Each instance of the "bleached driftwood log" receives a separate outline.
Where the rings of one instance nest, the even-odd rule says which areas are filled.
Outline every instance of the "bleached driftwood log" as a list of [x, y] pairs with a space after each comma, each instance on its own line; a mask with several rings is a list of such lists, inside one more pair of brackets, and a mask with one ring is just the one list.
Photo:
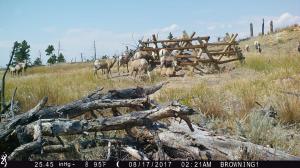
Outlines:
[[[69, 152], [71, 151], [80, 152], [79, 148], [86, 146], [89, 142], [79, 144], [75, 140], [64, 144], [59, 136], [74, 135], [86, 135], [90, 132], [98, 132], [120, 130], [125, 130], [128, 136], [124, 138], [106, 139], [102, 137], [96, 137], [93, 141], [100, 141], [94, 145], [102, 145], [124, 145], [121, 149], [131, 155], [133, 159], [142, 160], [173, 159], [207, 159], [218, 160], [222, 159], [229, 160], [239, 159], [270, 160], [299, 160], [300, 158], [291, 155], [281, 151], [248, 142], [240, 141], [230, 137], [216, 135], [205, 129], [192, 124], [189, 119], [189, 116], [197, 113], [191, 108], [175, 101], [165, 106], [153, 105], [148, 99], [148, 95], [160, 89], [162, 84], [153, 87], [143, 88], [126, 89], [115, 91], [110, 91], [106, 94], [98, 93], [91, 94], [84, 98], [63, 106], [49, 107], [44, 108], [47, 98], [44, 98], [35, 108], [24, 114], [18, 116], [6, 126], [7, 130], [2, 130], [0, 133], [1, 142], [0, 143], [0, 150], [5, 149], [9, 155], [9, 160], [26, 160], [32, 154]], [[105, 117], [88, 120], [80, 120], [70, 119], [93, 109], [99, 109], [110, 108], [117, 113], [116, 107], [132, 107], [137, 106], [141, 107], [137, 111], [121, 115], [117, 114], [111, 117]], [[50, 110], [50, 114], [44, 114], [51, 108], [56, 110], [55, 112]], [[113, 148], [109, 148], [109, 157], [112, 153]], [[180, 123], [173, 118], [180, 118]], [[71, 117], [67, 118], [57, 118], [69, 116], [69, 113]], [[58, 116], [57, 111], [61, 112]]]
[[[153, 122], [166, 118], [175, 117], [183, 118], [193, 130], [191, 123], [186, 116], [195, 114], [194, 110], [184, 105], [175, 102], [163, 107], [158, 107], [153, 109], [142, 111], [132, 112], [124, 115], [107, 118], [100, 118], [93, 120], [82, 120], [60, 119], [45, 119], [41, 120], [42, 129], [41, 131], [43, 136], [58, 136], [67, 135], [82, 134], [85, 132], [98, 132], [102, 131], [123, 130], [133, 127], [139, 126], [143, 126], [152, 125]], [[36, 129], [37, 121], [22, 127], [18, 127], [17, 134], [21, 134], [23, 135], [18, 137], [22, 138], [25, 137], [31, 141], [36, 134]], [[23, 142], [25, 140], [18, 140]]]
[[121, 107], [127, 107], [141, 109], [147, 109], [151, 106], [148, 98], [148, 95], [155, 93], [158, 90], [166, 83], [162, 83], [147, 87], [142, 87], [130, 88], [118, 90], [110, 90], [105, 93], [99, 92], [103, 89], [99, 89], [91, 93], [87, 96], [73, 102], [63, 105], [59, 106], [45, 107], [47, 101], [47, 97], [43, 98], [38, 104], [37, 106], [25, 113], [16, 116], [10, 121], [6, 123], [0, 123], [2, 125], [0, 128], [0, 150], [9, 153], [17, 147], [22, 143], [17, 140], [16, 128], [23, 126], [38, 120], [38, 119], [67, 118], [73, 118], [84, 114], [93, 110], [97, 110], [101, 109]]
[[148, 155], [146, 155], [142, 152], [133, 148], [129, 146], [125, 146], [127, 147], [123, 147], [124, 150], [132, 156], [138, 160], [149, 160], [147, 156]]
[[[240, 141], [229, 137], [214, 134], [205, 129], [193, 124], [194, 132], [191, 132], [186, 124], [187, 123], [179, 123], [178, 121], [172, 120], [170, 125], [166, 128], [162, 127], [159, 127], [158, 135], [164, 147], [164, 151], [172, 158], [177, 158], [181, 159], [185, 158], [207, 160], [205, 159], [214, 160], [300, 160], [300, 158], [286, 153], [282, 151], [247, 142]], [[144, 130], [139, 132], [138, 136], [140, 137], [144, 135], [145, 137], [150, 136]]]
[[[186, 119], [186, 116], [194, 114], [194, 110], [184, 105], [182, 105], [176, 102], [171, 103], [171, 104], [164, 107], [158, 107], [150, 110], [140, 111], [129, 113], [125, 115], [112, 117], [108, 118], [100, 118], [92, 121], [82, 120], [58, 119], [45, 119], [37, 121], [27, 125], [17, 127], [16, 132], [19, 142], [22, 142], [22, 145], [16, 149], [12, 153], [9, 158], [13, 159], [24, 158], [28, 157], [28, 153], [35, 153], [39, 150], [41, 150], [41, 143], [36, 140], [40, 133], [44, 136], [59, 136], [66, 135], [83, 134], [86, 132], [93, 132], [106, 131], [126, 129], [133, 127], [140, 126], [145, 126], [152, 125], [153, 122], [166, 118], [173, 117], [177, 117], [182, 118], [191, 126], [190, 121]], [[41, 125], [40, 129], [36, 129], [37, 125]], [[128, 150], [128, 151], [132, 152], [134, 150]], [[25, 152], [25, 156], [21, 154]]]
[[[35, 121], [40, 118], [44, 119], [47, 118], [62, 118], [66, 117], [73, 118], [81, 115], [88, 111], [95, 109], [107, 108], [116, 107], [124, 107], [139, 106], [143, 103], [147, 103], [146, 99], [138, 99], [139, 98], [145, 98], [149, 95], [154, 93], [162, 87], [166, 83], [163, 83], [152, 86], [143, 88], [143, 87], [132, 88], [117, 90], [109, 90], [106, 94], [102, 93], [98, 90], [79, 100], [60, 106], [49, 107], [41, 109], [47, 101], [46, 97], [33, 109], [28, 112], [22, 114], [14, 117], [16, 118], [7, 124], [7, 128], [15, 128], [16, 125], [23, 125]], [[138, 100], [126, 100], [128, 99], [136, 99]]]

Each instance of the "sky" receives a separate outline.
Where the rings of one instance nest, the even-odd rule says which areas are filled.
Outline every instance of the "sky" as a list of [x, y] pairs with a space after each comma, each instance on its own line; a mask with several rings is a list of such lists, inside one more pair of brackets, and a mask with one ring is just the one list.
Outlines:
[[249, 37], [249, 24], [251, 21], [254, 25], [254, 34], [257, 35], [261, 29], [262, 19], [265, 18], [265, 31], [269, 30], [269, 21], [273, 20], [275, 29], [296, 23], [300, 24], [300, 0], [228, 0], [224, 1], [216, 0], [205, 1], [195, 0], [125, 0], [46, 0], [0, 0], [0, 67], [7, 65], [14, 41], [21, 41], [26, 40], [31, 47], [30, 55], [32, 63], [38, 55], [40, 50], [44, 64], [48, 58], [45, 54], [45, 50], [49, 44], [53, 44], [56, 50], [60, 40], [61, 51], [65, 56], [68, 61], [77, 59], [79, 62], [81, 52], [84, 58], [91, 58], [94, 53], [93, 46], [93, 41], [96, 40], [97, 56], [119, 54], [124, 50], [126, 45], [133, 46], [137, 45], [139, 39], [151, 37], [153, 33], [158, 34], [158, 39], [165, 39], [170, 31], [176, 36], [180, 35], [184, 29], [189, 33], [195, 32], [199, 36], [210, 36], [212, 40], [220, 36], [224, 36], [226, 32], [233, 33], [239, 33], [239, 38]]

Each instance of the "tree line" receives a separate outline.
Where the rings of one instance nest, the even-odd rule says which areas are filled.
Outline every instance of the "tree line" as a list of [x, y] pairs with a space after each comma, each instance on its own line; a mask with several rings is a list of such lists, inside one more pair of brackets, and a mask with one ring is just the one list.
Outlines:
[[[13, 57], [13, 60], [12, 65], [15, 65], [21, 62], [25, 62], [30, 65], [37, 66], [41, 65], [43, 64], [41, 58], [41, 56], [36, 58], [32, 64], [30, 57], [30, 53], [31, 49], [30, 46], [26, 40], [24, 40], [21, 42], [16, 41], [14, 44], [15, 48], [15, 53]], [[59, 51], [58, 56], [54, 54], [55, 49], [53, 45], [48, 45], [48, 46], [45, 50], [46, 56], [48, 56], [47, 64], [53, 64], [66, 62], [64, 55], [60, 52]]]

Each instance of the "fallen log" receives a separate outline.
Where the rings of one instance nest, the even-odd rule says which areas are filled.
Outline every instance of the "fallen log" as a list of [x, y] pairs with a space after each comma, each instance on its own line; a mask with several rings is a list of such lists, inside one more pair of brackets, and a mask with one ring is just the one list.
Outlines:
[[38, 141], [34, 141], [29, 143], [28, 143], [20, 146], [13, 151], [8, 157], [8, 160], [27, 160], [30, 155], [34, 153], [36, 153], [40, 150], [42, 146], [41, 143], [37, 142]]
[[149, 160], [147, 156], [148, 155], [146, 155], [142, 152], [133, 148], [129, 146], [125, 146], [127, 147], [123, 147], [124, 150], [133, 157], [138, 160]]
[[[62, 117], [69, 118], [73, 118], [84, 114], [93, 110], [105, 109], [106, 108], [127, 107], [139, 109], [144, 109], [150, 107], [150, 102], [148, 102], [148, 95], [153, 94], [163, 86], [166, 82], [146, 87], [140, 87], [117, 90], [110, 90], [106, 93], [102, 93], [100, 92], [103, 88], [98, 89], [95, 91], [80, 99], [65, 105], [49, 107], [44, 107], [47, 101], [47, 97], [43, 98], [36, 107], [32, 109], [25, 113], [18, 115], [13, 119], [7, 123], [1, 123], [1, 127], [0, 132], [0, 150], [5, 151], [9, 153], [19, 145], [23, 142], [18, 142], [18, 138], [15, 130], [17, 126], [21, 126], [26, 125], [35, 121], [41, 118], [41, 119], [62, 118]], [[18, 130], [21, 131], [21, 129]]]
[[[4, 141], [0, 141], [0, 149], [9, 154], [8, 160], [27, 160], [31, 154], [74, 152], [80, 152], [79, 147], [85, 148], [96, 147], [100, 144], [110, 146], [107, 158], [108, 160], [113, 153], [111, 145], [125, 145], [122, 149], [138, 160], [143, 160], [152, 159], [156, 160], [163, 159], [189, 159], [212, 160], [300, 160], [299, 158], [278, 150], [224, 136], [216, 135], [205, 129], [192, 124], [188, 117], [196, 113], [193, 109], [184, 105], [175, 102], [162, 106], [157, 105], [154, 109], [148, 109], [144, 108], [140, 110], [122, 115], [118, 111], [115, 107], [122, 107], [141, 106], [145, 107], [145, 103], [149, 103], [148, 96], [161, 88], [162, 85], [155, 85], [155, 87], [128, 89], [114, 91], [105, 94], [97, 92], [88, 95], [87, 97], [64, 106], [57, 106], [55, 111], [52, 111], [45, 119], [46, 114], [41, 115], [41, 111], [55, 107], [42, 108], [46, 102], [46, 100], [41, 101], [36, 107], [21, 117], [17, 116], [7, 127], [10, 132], [1, 132], [0, 134]], [[87, 135], [91, 132], [115, 131], [113, 130], [125, 130], [130, 137], [123, 138], [107, 139], [102, 137], [98, 140], [96, 134], [93, 142], [89, 141], [85, 141], [81, 143], [75, 140], [68, 142], [62, 138], [66, 142], [61, 145], [59, 141], [53, 137], [69, 135]], [[94, 109], [101, 109], [103, 108], [112, 108], [114, 115], [108, 118], [100, 118], [89, 120], [75, 120], [70, 118]], [[186, 121], [182, 123], [175, 120], [168, 120], [167, 125], [159, 121], [174, 117]], [[133, 98], [125, 98], [130, 94]], [[4, 147], [4, 145], [9, 146], [9, 149]], [[35, 117], [39, 117], [37, 122]], [[57, 117], [66, 117], [64, 118], [55, 118]]]
[[[39, 152], [44, 149], [41, 145], [43, 143], [39, 140], [41, 136], [56, 136], [54, 137], [65, 135], [83, 134], [86, 132], [91, 132], [106, 131], [126, 129], [131, 128], [137, 126], [145, 126], [150, 125], [154, 122], [166, 118], [173, 117], [177, 117], [184, 118], [188, 115], [194, 114], [194, 110], [184, 105], [182, 105], [176, 102], [171, 103], [171, 104], [164, 107], [159, 107], [150, 110], [133, 112], [125, 115], [108, 118], [100, 118], [92, 121], [82, 120], [58, 119], [41, 119], [36, 122], [26, 125], [22, 126], [18, 126], [16, 133], [19, 141], [22, 145], [15, 149], [11, 154], [9, 158], [13, 160], [21, 158], [21, 159], [28, 158], [29, 154], [33, 154]], [[55, 148], [54, 151], [61, 151], [65, 150], [65, 148]], [[189, 119], [185, 121], [190, 122]], [[188, 125], [192, 125], [189, 122]], [[22, 153], [27, 153], [23, 155]], [[47, 147], [46, 149], [49, 151]]]
[[248, 142], [244, 142], [228, 137], [217, 135], [215, 135], [209, 131], [195, 125], [193, 125], [195, 130], [192, 134], [187, 128], [187, 126], [184, 122], [180, 124], [176, 121], [174, 119], [168, 129], [160, 128], [161, 132], [158, 134], [161, 140], [163, 145], [184, 151], [191, 154], [189, 155], [195, 159], [227, 160], [300, 160], [300, 158], [286, 153], [282, 151], [266, 147]]
[[[191, 131], [193, 131], [190, 121], [186, 119], [186, 116], [195, 114], [194, 110], [184, 105], [182, 105], [176, 102], [164, 107], [158, 107], [154, 109], [143, 111], [132, 112], [121, 116], [117, 116], [108, 118], [99, 118], [95, 120], [81, 120], [59, 119], [41, 119], [42, 130], [41, 131], [43, 136], [56, 136], [67, 135], [82, 134], [85, 132], [95, 132], [117, 130], [124, 130], [132, 127], [139, 126], [146, 126], [156, 121], [166, 118], [174, 117], [178, 117], [183, 119], [187, 122], [189, 126]], [[26, 137], [28, 142], [28, 137], [32, 137], [36, 134], [35, 132], [36, 122], [23, 126], [19, 129], [18, 133], [22, 133], [22, 137]], [[19, 141], [24, 141], [23, 139]]]
[[[88, 95], [88, 96], [65, 105], [52, 107], [42, 108], [45, 104], [47, 102], [47, 98], [42, 99], [38, 105], [34, 108], [27, 112], [17, 116], [15, 116], [15, 119], [8, 123], [7, 126], [8, 129], [12, 129], [19, 125], [24, 125], [37, 120], [37, 119], [42, 118], [42, 119], [51, 118], [66, 117], [73, 118], [81, 115], [88, 111], [95, 109], [107, 108], [118, 107], [125, 107], [138, 106], [142, 104], [142, 103], [146, 103], [145, 99], [137, 99], [138, 98], [147, 98], [145, 97], [154, 93], [167, 83], [165, 82], [152, 86], [148, 87], [144, 87], [131, 88], [119, 90], [109, 90], [107, 94], [99, 93], [99, 89], [95, 92]], [[124, 99], [136, 99], [138, 100], [122, 100]], [[121, 100], [111, 100], [113, 99], [123, 99]], [[0, 138], [1, 140], [1, 133]]]

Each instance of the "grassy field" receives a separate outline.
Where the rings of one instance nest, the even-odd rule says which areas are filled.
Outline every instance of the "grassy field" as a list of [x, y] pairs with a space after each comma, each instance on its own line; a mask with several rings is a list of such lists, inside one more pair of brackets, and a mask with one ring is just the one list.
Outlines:
[[[280, 149], [292, 154], [300, 156], [300, 98], [293, 95], [282, 93], [286, 91], [300, 93], [300, 55], [297, 51], [297, 42], [300, 38], [300, 28], [288, 28], [277, 33], [260, 37], [255, 37], [251, 39], [240, 43], [241, 49], [248, 43], [250, 46], [250, 52], [244, 53], [246, 60], [244, 64], [234, 63], [235, 69], [224, 73], [199, 76], [198, 75], [172, 78], [165, 78], [154, 75], [153, 81], [135, 81], [131, 78], [126, 76], [117, 77], [114, 73], [114, 77], [106, 80], [106, 76], [93, 77], [92, 63], [65, 64], [41, 67], [29, 68], [25, 76], [19, 77], [14, 77], [8, 76], [6, 90], [7, 99], [9, 99], [15, 87], [18, 88], [16, 98], [19, 102], [23, 112], [35, 106], [40, 99], [45, 96], [49, 97], [48, 105], [57, 105], [66, 103], [76, 99], [99, 87], [103, 87], [107, 90], [110, 89], [149, 85], [160, 81], [167, 80], [171, 82], [152, 97], [163, 103], [176, 99], [183, 103], [191, 106], [201, 112], [192, 118], [193, 122], [208, 128], [217, 133], [230, 135], [245, 139], [255, 143]], [[267, 108], [272, 106], [278, 114], [278, 119], [272, 119], [260, 113], [261, 108], [256, 102]], [[253, 43], [256, 40], [260, 41], [263, 50], [261, 54], [256, 53]]]

